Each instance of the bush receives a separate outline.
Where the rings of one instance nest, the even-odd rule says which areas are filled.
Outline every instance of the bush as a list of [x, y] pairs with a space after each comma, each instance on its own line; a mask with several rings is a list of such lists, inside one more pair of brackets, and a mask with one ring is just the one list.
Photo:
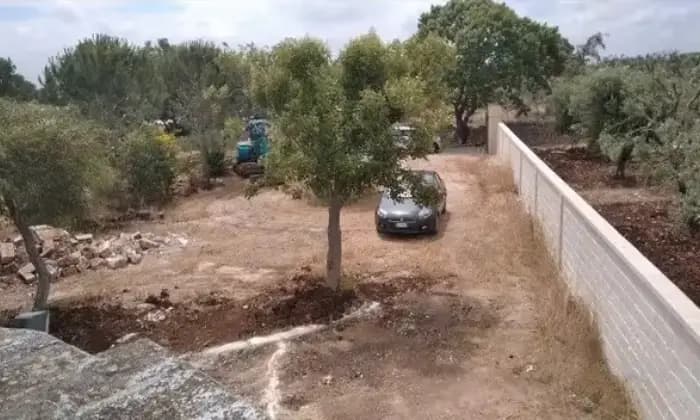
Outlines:
[[208, 184], [208, 180], [213, 177], [222, 176], [226, 170], [226, 162], [225, 158], [226, 144], [223, 134], [220, 130], [210, 130], [204, 133], [196, 135], [195, 140], [197, 143], [200, 154], [202, 167], [202, 177], [205, 184]]
[[171, 188], [176, 175], [177, 158], [176, 160], [177, 148], [174, 135], [161, 133], [154, 129], [144, 127], [130, 133], [125, 140], [122, 169], [132, 203], [141, 206], [148, 204], [161, 204], [167, 201], [171, 195]]
[[105, 148], [102, 142], [103, 129], [84, 119], [74, 109], [27, 103], [19, 103], [0, 99], [0, 178], [0, 216], [4, 211], [3, 200], [13, 201], [20, 211], [25, 222], [32, 224], [40, 223], [67, 224], [79, 223], [90, 216], [90, 211], [103, 189], [113, 181], [111, 169], [105, 160]]
[[572, 79], [560, 79], [553, 84], [550, 99], [550, 106], [554, 116], [555, 122], [555, 130], [561, 134], [566, 134], [571, 132], [573, 126], [576, 121], [572, 114], [571, 105], [571, 97], [573, 90], [572, 83]]
[[678, 119], [670, 119], [660, 126], [657, 131], [660, 139], [660, 145], [654, 149], [652, 155], [657, 163], [657, 175], [669, 181], [677, 187], [681, 197], [681, 205], [683, 221], [694, 230], [700, 230], [700, 121], [683, 121], [683, 117]]
[[622, 68], [601, 68], [574, 78], [570, 100], [570, 111], [572, 116], [577, 122], [576, 129], [591, 142], [596, 143], [600, 135], [606, 127], [610, 127], [624, 120], [623, 108], [624, 98], [624, 82], [623, 75], [626, 70]]
[[205, 157], [207, 161], [207, 165], [209, 169], [209, 173], [210, 177], [218, 177], [223, 176], [226, 171], [226, 165], [225, 154], [224, 150], [211, 150], [207, 152]]

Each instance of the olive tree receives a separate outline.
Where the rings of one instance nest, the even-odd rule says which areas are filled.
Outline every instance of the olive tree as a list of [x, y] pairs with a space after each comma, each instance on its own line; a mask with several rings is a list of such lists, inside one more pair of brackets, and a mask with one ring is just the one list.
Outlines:
[[[277, 133], [266, 167], [268, 177], [277, 179], [281, 178], [301, 183], [326, 202], [328, 210], [328, 249], [326, 269], [328, 287], [336, 289], [340, 286], [342, 253], [341, 211], [350, 199], [375, 186], [386, 186], [396, 195], [410, 187], [420, 199], [427, 202], [433, 198], [402, 163], [405, 158], [424, 156], [429, 150], [429, 132], [419, 111], [413, 105], [420, 95], [404, 89], [391, 88], [385, 65], [386, 47], [373, 33], [351, 41], [336, 60], [332, 60], [329, 50], [322, 42], [308, 38], [287, 40], [275, 47], [272, 53], [272, 63], [262, 76], [265, 81], [257, 84], [259, 90], [256, 94], [274, 114]], [[398, 147], [391, 132], [392, 125], [398, 116], [415, 126], [416, 133], [407, 149]], [[404, 108], [399, 113], [394, 112], [397, 107]]]
[[524, 90], [532, 92], [548, 87], [549, 78], [563, 72], [572, 47], [559, 33], [558, 29], [519, 16], [507, 6], [490, 0], [451, 0], [444, 5], [432, 6], [430, 11], [421, 15], [419, 23], [419, 38], [432, 33], [445, 39], [455, 48], [456, 56], [454, 64], [446, 73], [444, 81], [447, 87], [449, 101], [453, 107], [457, 138], [463, 143], [467, 142], [469, 135], [468, 123], [471, 116], [479, 109], [494, 101], [524, 106], [521, 96]]
[[50, 274], [39, 253], [38, 246], [30, 226], [37, 223], [70, 224], [84, 217], [91, 196], [110, 172], [101, 160], [104, 152], [95, 140], [100, 135], [97, 130], [80, 119], [76, 113], [70, 110], [31, 103], [18, 103], [5, 100], [0, 100], [0, 156], [0, 212], [10, 218], [22, 236], [27, 253], [38, 274], [38, 286], [34, 301], [34, 308], [41, 309], [47, 305], [50, 283]]
[[28, 81], [20, 74], [16, 73], [16, 66], [10, 58], [4, 58], [0, 57], [0, 97], [7, 97], [14, 98], [18, 100], [30, 100], [36, 98], [36, 88], [32, 83]]

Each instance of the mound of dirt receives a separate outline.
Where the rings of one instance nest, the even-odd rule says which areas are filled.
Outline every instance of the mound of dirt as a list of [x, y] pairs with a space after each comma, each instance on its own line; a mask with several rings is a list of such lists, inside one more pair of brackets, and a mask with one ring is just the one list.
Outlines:
[[339, 318], [359, 301], [357, 294], [351, 290], [335, 292], [325, 286], [321, 280], [305, 276], [292, 279], [291, 285], [285, 284], [245, 301], [236, 301], [214, 294], [190, 302], [171, 305], [166, 290], [159, 296], [149, 296], [144, 303], [132, 308], [126, 308], [113, 302], [98, 300], [68, 303], [51, 308], [52, 314], [51, 333], [65, 341], [89, 352], [96, 353], [106, 350], [121, 337], [129, 333], [140, 333], [167, 347], [179, 352], [198, 351], [208, 346], [220, 344], [270, 332], [274, 330], [312, 323], [326, 323]]
[[558, 148], [535, 150], [538, 156], [543, 160], [565, 181], [579, 191], [597, 188], [609, 188], [634, 187], [639, 185], [640, 181], [636, 175], [638, 169], [635, 163], [628, 164], [627, 175], [624, 179], [614, 178], [615, 166], [602, 155], [592, 155], [583, 147], [567, 147], [565, 148]]

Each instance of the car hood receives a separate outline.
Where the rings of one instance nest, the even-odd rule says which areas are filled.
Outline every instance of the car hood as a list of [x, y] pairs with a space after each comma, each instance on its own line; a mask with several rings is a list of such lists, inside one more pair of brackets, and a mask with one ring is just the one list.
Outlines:
[[423, 207], [417, 204], [410, 198], [405, 198], [399, 201], [395, 201], [389, 198], [383, 198], [379, 204], [379, 208], [387, 213], [387, 215], [396, 216], [417, 216], [418, 213]]

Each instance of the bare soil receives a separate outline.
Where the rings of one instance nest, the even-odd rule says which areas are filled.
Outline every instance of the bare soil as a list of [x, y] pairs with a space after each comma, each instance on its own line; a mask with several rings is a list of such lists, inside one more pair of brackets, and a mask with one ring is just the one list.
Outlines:
[[680, 225], [678, 214], [678, 204], [673, 201], [650, 201], [633, 203], [619, 203], [599, 205], [595, 207], [603, 216], [681, 289], [691, 299], [700, 306], [700, 241], [700, 237], [691, 234]]
[[628, 240], [634, 245], [692, 300], [700, 306], [700, 267], [697, 263], [700, 259], [700, 238], [687, 230], [679, 218], [680, 208], [677, 196], [674, 192], [662, 186], [644, 185], [635, 164], [630, 165], [627, 178], [622, 179], [614, 178], [614, 164], [602, 157], [589, 155], [583, 147], [561, 146], [557, 148], [535, 149], [536, 153], [564, 180], [576, 190]]
[[[353, 290], [347, 290], [336, 293], [325, 287], [319, 279], [295, 275], [290, 281], [250, 299], [239, 301], [224, 297], [214, 292], [195, 301], [172, 304], [167, 298], [149, 296], [145, 301], [156, 306], [148, 311], [141, 311], [136, 308], [126, 308], [113, 301], [96, 301], [64, 302], [52, 308], [51, 333], [69, 343], [92, 353], [97, 353], [106, 350], [120, 338], [131, 333], [138, 333], [177, 352], [200, 351], [207, 347], [266, 333], [283, 328], [311, 323], [326, 323], [339, 318], [359, 299]], [[148, 313], [163, 314], [164, 320], [149, 320]]]
[[543, 119], [542, 121], [513, 121], [507, 123], [508, 127], [526, 144], [532, 146], [563, 145], [561, 144], [574, 145], [576, 140], [573, 136], [563, 135], [557, 132], [554, 128], [552, 123]]
[[626, 178], [620, 179], [614, 177], [615, 167], [609, 160], [602, 156], [589, 154], [585, 147], [579, 146], [536, 150], [539, 157], [543, 160], [565, 181], [576, 189], [584, 190], [604, 188], [628, 188], [637, 187], [640, 183], [636, 175], [636, 168], [634, 164], [629, 164]]
[[[318, 282], [324, 266], [327, 211], [310, 197], [296, 200], [279, 191], [266, 191], [249, 201], [243, 197], [244, 184], [235, 178], [227, 179], [224, 188], [191, 196], [168, 209], [163, 220], [130, 225], [131, 230], [181, 233], [192, 239], [187, 247], [175, 252], [144, 258], [143, 264], [118, 271], [100, 271], [72, 277], [56, 284], [50, 298], [56, 314], [52, 322], [56, 335], [91, 351], [100, 351], [126, 333], [139, 332], [186, 356], [236, 393], [252, 400], [274, 418], [324, 419], [473, 418], [621, 419], [637, 417], [622, 386], [609, 374], [600, 351], [597, 332], [586, 311], [570, 299], [518, 199], [508, 173], [486, 157], [469, 155], [464, 148], [412, 164], [417, 167], [436, 169], [448, 185], [448, 212], [439, 235], [419, 237], [379, 237], [372, 222], [377, 196], [370, 195], [343, 209], [342, 218], [345, 275], [340, 296], [331, 294]], [[368, 301], [381, 302], [381, 313], [288, 342], [223, 355], [214, 359], [197, 353], [201, 349], [302, 324], [328, 322]], [[11, 289], [4, 294], [1, 309], [14, 310], [29, 300], [28, 289]], [[159, 321], [148, 321], [149, 314], [163, 315]], [[156, 306], [141, 313], [144, 301]]]

